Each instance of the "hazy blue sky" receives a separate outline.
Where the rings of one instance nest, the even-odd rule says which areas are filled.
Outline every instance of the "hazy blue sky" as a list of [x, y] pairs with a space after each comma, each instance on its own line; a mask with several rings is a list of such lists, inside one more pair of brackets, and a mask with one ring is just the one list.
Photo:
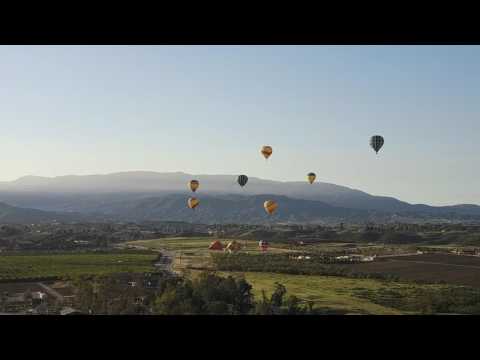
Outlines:
[[[305, 180], [306, 172], [315, 171], [319, 180], [352, 187], [375, 194], [393, 196], [409, 202], [437, 204], [480, 203], [479, 175], [480, 93], [480, 46], [29, 46], [0, 46], [0, 180], [11, 180], [27, 174], [47, 176], [101, 173], [135, 170], [182, 171], [197, 174], [244, 174], [279, 180]], [[369, 136], [379, 133], [385, 137], [385, 145], [377, 157], [369, 145]], [[258, 152], [263, 144], [273, 145], [274, 153], [267, 163]]]

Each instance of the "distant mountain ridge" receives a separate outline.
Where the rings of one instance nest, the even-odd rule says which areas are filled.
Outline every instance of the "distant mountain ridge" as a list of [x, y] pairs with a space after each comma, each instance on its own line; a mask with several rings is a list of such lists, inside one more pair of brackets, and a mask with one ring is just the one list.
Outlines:
[[[213, 196], [205, 195], [200, 198], [200, 205], [193, 210], [186, 207], [186, 196], [182, 194], [170, 194], [163, 197], [150, 197], [131, 202], [118, 203], [110, 208], [109, 215], [118, 217], [124, 220], [139, 221], [164, 220], [183, 221], [203, 223], [260, 223], [281, 222], [302, 223], [306, 222], [313, 223], [326, 223], [346, 221], [354, 221], [363, 222], [369, 219], [369, 211], [339, 208], [321, 202], [289, 198], [284, 196], [274, 196], [270, 194], [248, 196], [242, 195], [219, 195]], [[267, 215], [262, 205], [265, 201], [274, 198], [279, 205], [278, 211], [272, 216]]]
[[[200, 180], [200, 187], [196, 194], [202, 201], [201, 209], [214, 203], [220, 208], [224, 207], [223, 203], [228, 201], [230, 208], [236, 208], [235, 203], [247, 204], [254, 203], [266, 194], [289, 203], [288, 208], [297, 208], [297, 218], [315, 220], [315, 216], [299, 215], [304, 206], [315, 212], [324, 206], [323, 214], [344, 218], [340, 213], [349, 214], [346, 218], [357, 219], [363, 217], [370, 218], [372, 214], [383, 219], [385, 215], [412, 218], [433, 218], [458, 219], [463, 216], [469, 219], [480, 215], [480, 206], [469, 204], [436, 207], [422, 204], [411, 204], [392, 197], [375, 196], [359, 190], [318, 181], [311, 185], [307, 182], [283, 182], [250, 177], [247, 185], [243, 189], [236, 183], [237, 175], [193, 175], [182, 172], [161, 173], [144, 171], [134, 171], [100, 175], [70, 175], [51, 178], [34, 176], [26, 176], [10, 182], [0, 182], [0, 200], [15, 206], [53, 211], [108, 214], [121, 213], [126, 217], [128, 207], [137, 206], [138, 214], [130, 214], [136, 218], [148, 218], [146, 209], [159, 216], [167, 216], [167, 211], [177, 214], [179, 218], [173, 220], [186, 220], [182, 211], [186, 197], [192, 194], [187, 186], [188, 181], [195, 179]], [[236, 216], [227, 212], [225, 216], [212, 210], [211, 216], [223, 217]], [[154, 207], [147, 201], [166, 201], [160, 206]], [[177, 195], [181, 200], [178, 204], [173, 200]], [[176, 203], [178, 208], [166, 205]], [[291, 219], [295, 218], [294, 214], [289, 214]], [[238, 214], [244, 214], [239, 208]], [[202, 200], [211, 199], [210, 203]], [[264, 210], [260, 207], [260, 213]]]
[[86, 220], [91, 220], [94, 218], [80, 214], [72, 214], [44, 211], [36, 209], [21, 208], [13, 206], [0, 202], [0, 223], [16, 223], [21, 224], [55, 222], [70, 222]]

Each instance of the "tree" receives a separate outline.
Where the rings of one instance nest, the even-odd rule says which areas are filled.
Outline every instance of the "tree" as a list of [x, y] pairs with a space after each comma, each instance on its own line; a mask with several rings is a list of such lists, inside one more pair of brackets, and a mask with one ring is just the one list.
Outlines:
[[286, 308], [286, 314], [293, 315], [303, 314], [306, 313], [306, 309], [301, 307], [300, 304], [300, 299], [293, 295], [290, 295], [285, 302]]
[[284, 285], [281, 284], [277, 282], [275, 282], [275, 289], [272, 295], [271, 296], [271, 302], [272, 306], [277, 307], [281, 307], [283, 303], [283, 299], [287, 291]]
[[211, 273], [203, 273], [194, 281], [184, 280], [179, 282], [175, 287], [173, 286], [168, 287], [155, 301], [155, 312], [159, 314], [182, 314], [186, 313], [197, 314], [246, 314], [250, 312], [253, 307], [253, 296], [251, 292], [251, 285], [247, 283], [243, 278], [237, 280], [230, 276], [226, 278], [221, 277]]
[[273, 314], [273, 310], [272, 307], [271, 302], [267, 297], [264, 289], [261, 291], [262, 295], [262, 300], [256, 304], [255, 310], [255, 314], [260, 315], [269, 315]]

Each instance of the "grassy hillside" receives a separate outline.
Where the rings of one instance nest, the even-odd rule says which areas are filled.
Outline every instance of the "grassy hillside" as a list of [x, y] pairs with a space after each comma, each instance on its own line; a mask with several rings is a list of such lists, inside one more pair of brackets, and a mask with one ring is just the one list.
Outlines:
[[[413, 284], [381, 281], [370, 279], [354, 279], [326, 276], [311, 276], [265, 273], [248, 272], [246, 273], [233, 273], [237, 276], [244, 276], [253, 286], [254, 293], [257, 299], [261, 296], [261, 291], [265, 290], [268, 296], [272, 293], [276, 282], [283, 284], [290, 295], [294, 295], [304, 300], [310, 300], [314, 302], [316, 307], [343, 310], [349, 313], [387, 315], [411, 314], [415, 312], [398, 309], [395, 297], [388, 297], [389, 293], [395, 294], [400, 293], [406, 297], [413, 297], [416, 292], [423, 289], [438, 289], [447, 287], [436, 285], [419, 285]], [[232, 273], [222, 272], [225, 276]]]

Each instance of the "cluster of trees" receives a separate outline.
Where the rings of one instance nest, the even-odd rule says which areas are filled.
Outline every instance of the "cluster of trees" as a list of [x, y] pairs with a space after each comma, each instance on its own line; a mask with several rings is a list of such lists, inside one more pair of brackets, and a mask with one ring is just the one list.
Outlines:
[[262, 299], [256, 305], [255, 310], [255, 314], [260, 315], [299, 315], [314, 314], [318, 311], [313, 308], [314, 303], [308, 300], [304, 306], [298, 297], [291, 295], [287, 296], [287, 289], [281, 283], [275, 283], [275, 291], [268, 298], [264, 290], [262, 290]]
[[387, 231], [375, 231], [353, 232], [346, 232], [338, 233], [335, 240], [340, 241], [363, 242], [383, 243], [388, 244], [404, 244], [419, 243], [425, 240], [420, 235], [415, 232], [403, 231], [395, 231], [389, 230]]
[[222, 277], [212, 273], [204, 272], [193, 280], [182, 278], [174, 278], [163, 275], [154, 290], [145, 287], [145, 279], [140, 275], [132, 275], [128, 283], [135, 282], [135, 287], [128, 286], [125, 282], [114, 276], [94, 277], [84, 277], [74, 280], [77, 291], [76, 307], [85, 314], [146, 314], [169, 315], [243, 315], [312, 314], [316, 313], [312, 303], [303, 304], [301, 300], [294, 296], [287, 296], [287, 290], [282, 284], [276, 283], [274, 291], [269, 298], [264, 291], [260, 300], [256, 303], [252, 291], [252, 286], [244, 278]]
[[58, 224], [35, 224], [31, 225], [5, 224], [0, 226], [0, 248], [7, 250], [40, 250], [44, 251], [61, 250], [75, 250], [81, 248], [107, 248], [110, 244], [123, 241], [144, 239], [154, 237], [154, 233], [142, 231], [143, 228], [139, 225], [98, 223], [99, 224], [86, 224], [82, 223], [74, 224]]
[[154, 313], [167, 315], [188, 314], [230, 314], [234, 315], [250, 313], [254, 307], [254, 300], [252, 292], [252, 286], [243, 279], [235, 279], [231, 276], [224, 278], [211, 273], [202, 273], [199, 277], [194, 280], [185, 279], [182, 281], [168, 283], [164, 291], [155, 299], [154, 306]]
[[149, 314], [149, 308], [148, 304], [154, 300], [154, 294], [150, 292], [144, 287], [142, 275], [129, 275], [129, 281], [139, 286], [128, 286], [127, 282], [116, 276], [81, 276], [72, 280], [73, 285], [76, 290], [75, 307], [85, 314], [119, 315], [126, 314]]
[[338, 276], [356, 278], [370, 278], [395, 281], [400, 280], [397, 276], [389, 274], [377, 273], [365, 273], [357, 271], [347, 266], [332, 264], [327, 263], [326, 258], [321, 256], [314, 256], [308, 260], [296, 260], [285, 254], [263, 254], [259, 255], [242, 253], [232, 254], [222, 254], [212, 254], [213, 261], [218, 271], [262, 272], [268, 272], [301, 275], [313, 275]]
[[286, 231], [280, 232], [276, 231], [259, 231], [248, 233], [248, 238], [255, 240], [267, 240], [272, 242], [289, 244], [301, 241], [305, 243], [312, 243], [324, 241], [327, 242], [342, 242], [365, 243], [379, 243], [402, 244], [410, 244], [423, 242], [427, 240], [414, 231], [397, 231], [391, 230], [379, 231], [375, 230], [358, 232], [354, 231], [339, 231], [326, 229], [314, 232], [310, 231]]

